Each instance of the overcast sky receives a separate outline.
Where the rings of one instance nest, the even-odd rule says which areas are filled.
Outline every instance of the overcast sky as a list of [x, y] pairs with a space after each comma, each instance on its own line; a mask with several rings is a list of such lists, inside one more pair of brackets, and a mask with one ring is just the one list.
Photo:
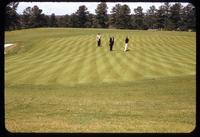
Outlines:
[[[94, 14], [97, 7], [97, 5], [101, 2], [19, 2], [18, 9], [17, 7], [17, 12], [20, 14], [22, 14], [25, 8], [26, 9], [28, 7], [32, 7], [35, 5], [37, 5], [41, 10], [42, 8], [42, 13], [47, 14], [45, 15], [50, 15], [53, 13], [56, 15], [63, 15], [75, 13], [80, 5], [85, 5], [88, 9], [89, 12]], [[107, 2], [108, 9], [108, 13], [110, 13], [110, 12], [115, 5], [119, 3], [119, 4], [124, 5], [122, 4], [127, 4], [130, 8], [131, 9], [131, 13], [133, 13], [133, 9], [139, 7], [137, 6], [141, 6], [143, 8], [143, 12], [146, 12], [147, 9], [149, 9], [149, 7], [153, 5], [158, 9], [159, 6], [163, 4], [164, 3], [153, 2], [155, 3], [145, 2]], [[180, 3], [184, 6], [188, 4], [189, 3]], [[172, 4], [174, 4], [173, 2]]]

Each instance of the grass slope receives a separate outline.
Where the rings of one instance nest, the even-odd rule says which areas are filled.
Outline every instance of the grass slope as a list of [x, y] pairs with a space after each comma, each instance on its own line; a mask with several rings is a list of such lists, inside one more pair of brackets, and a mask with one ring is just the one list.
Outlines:
[[[119, 131], [148, 132], [190, 132], [195, 126], [195, 92], [196, 58], [195, 33], [191, 32], [174, 32], [115, 30], [93, 29], [31, 29], [9, 32], [5, 32], [5, 43], [16, 43], [19, 49], [5, 55], [5, 84], [6, 126], [9, 131], [58, 131], [109, 131], [114, 132]], [[115, 35], [115, 40], [114, 51], [109, 53], [108, 41], [110, 35]], [[128, 35], [130, 40], [129, 47], [130, 51], [123, 53], [125, 35]], [[98, 32], [102, 34], [102, 43], [103, 47], [97, 48], [95, 39]]]

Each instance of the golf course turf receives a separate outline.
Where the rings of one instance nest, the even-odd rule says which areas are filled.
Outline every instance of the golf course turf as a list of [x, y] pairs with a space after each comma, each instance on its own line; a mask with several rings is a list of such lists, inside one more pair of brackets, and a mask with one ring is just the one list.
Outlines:
[[[51, 28], [39, 28], [37, 29], [27, 29], [8, 32], [5, 32], [5, 43], [11, 43], [15, 44], [15, 48], [8, 50], [5, 55], [5, 121], [7, 130], [11, 132], [143, 132], [170, 132], [174, 133], [185, 132], [192, 132], [196, 124], [196, 36], [195, 32], [157, 31], [128, 30], [106, 29]], [[112, 52], [109, 51], [109, 38], [112, 34], [116, 38]], [[129, 38], [129, 50], [124, 53], [124, 41], [127, 34]], [[98, 32], [101, 34], [102, 43], [102, 47], [97, 47], [96, 36]]]

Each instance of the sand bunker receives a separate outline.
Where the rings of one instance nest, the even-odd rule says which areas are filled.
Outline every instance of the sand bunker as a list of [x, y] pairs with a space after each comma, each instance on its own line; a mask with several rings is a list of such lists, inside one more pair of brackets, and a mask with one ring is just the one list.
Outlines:
[[7, 47], [14, 46], [14, 44], [4, 44], [5, 49]]
[[15, 48], [16, 50], [16, 44], [10, 44], [12, 43], [8, 44], [4, 44], [4, 54], [7, 54], [9, 51], [9, 53], [13, 51]]

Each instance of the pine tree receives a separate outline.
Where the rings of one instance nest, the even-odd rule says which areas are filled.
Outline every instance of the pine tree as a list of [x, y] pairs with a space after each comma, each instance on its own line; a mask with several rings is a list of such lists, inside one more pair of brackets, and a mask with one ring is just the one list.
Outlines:
[[108, 19], [107, 10], [108, 8], [106, 3], [105, 2], [101, 2], [100, 5], [99, 3], [95, 11], [96, 15], [96, 22], [98, 27], [104, 28], [108, 27]]

